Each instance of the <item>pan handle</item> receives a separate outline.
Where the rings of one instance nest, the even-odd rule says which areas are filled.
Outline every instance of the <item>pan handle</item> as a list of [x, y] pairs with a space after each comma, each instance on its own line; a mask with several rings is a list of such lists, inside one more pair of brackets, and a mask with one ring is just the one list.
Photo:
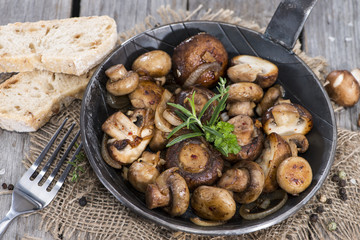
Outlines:
[[280, 44], [289, 50], [293, 48], [301, 32], [305, 22], [307, 18], [315, 4], [316, 4], [317, 0], [283, 0], [279, 5], [266, 29], [265, 33], [265, 37], [271, 40]]

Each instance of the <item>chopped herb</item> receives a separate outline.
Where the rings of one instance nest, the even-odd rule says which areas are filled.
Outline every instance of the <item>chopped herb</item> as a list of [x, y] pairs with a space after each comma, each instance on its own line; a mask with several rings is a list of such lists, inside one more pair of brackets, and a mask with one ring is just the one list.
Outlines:
[[[80, 151], [78, 155], [76, 155], [74, 160], [73, 162], [69, 162], [69, 164], [73, 165], [74, 169], [72, 173], [72, 177], [71, 180], [72, 182], [76, 182], [78, 180], [80, 172], [84, 172], [85, 171], [83, 167], [81, 165], [82, 161], [83, 163], [86, 157], [83, 151]], [[76, 143], [75, 142], [75, 146], [77, 149], [79, 145]]]
[[[171, 106], [178, 109], [175, 113], [185, 122], [174, 128], [172, 132], [168, 135], [168, 139], [176, 133], [176, 132], [185, 127], [192, 130], [194, 132], [177, 137], [167, 144], [167, 148], [183, 140], [194, 137], [204, 136], [207, 141], [213, 143], [216, 149], [224, 155], [226, 156], [230, 153], [236, 154], [242, 149], [238, 144], [236, 136], [232, 132], [235, 127], [231, 124], [226, 122], [220, 121], [220, 113], [225, 109], [228, 96], [229, 87], [226, 87], [226, 79], [220, 77], [219, 85], [217, 89], [219, 93], [212, 97], [205, 105], [197, 117], [195, 106], [195, 90], [193, 93], [191, 99], [187, 98], [191, 107], [190, 111], [181, 105], [172, 103], [167, 103]], [[213, 102], [219, 100], [218, 105], [214, 109], [211, 119], [206, 123], [202, 123], [200, 119]]]

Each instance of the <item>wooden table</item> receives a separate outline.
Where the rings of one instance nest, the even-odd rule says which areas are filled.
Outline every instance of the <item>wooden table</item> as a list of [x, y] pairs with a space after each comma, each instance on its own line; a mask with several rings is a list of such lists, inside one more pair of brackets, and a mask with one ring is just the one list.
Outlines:
[[[240, 16], [243, 20], [256, 21], [262, 28], [266, 26], [280, 1], [276, 0], [181, 0], [100, 0], [0, 0], [0, 25], [20, 21], [34, 21], [59, 18], [66, 18], [76, 16], [109, 15], [116, 20], [119, 32], [129, 30], [136, 24], [142, 23], [145, 17], [150, 14], [160, 19], [156, 11], [161, 5], [170, 5], [172, 9], [193, 10], [197, 8], [199, 4], [203, 4], [202, 12], [210, 8], [216, 11], [221, 8], [226, 8], [234, 10], [234, 16]], [[350, 70], [360, 66], [360, 20], [358, 15], [360, 11], [360, 0], [319, 0], [304, 27], [302, 42], [306, 53], [311, 56], [324, 56], [327, 60], [329, 65], [328, 70], [343, 69]], [[21, 162], [28, 152], [30, 143], [28, 134], [8, 132], [0, 129], [0, 170], [5, 168], [5, 174], [0, 176], [0, 183], [16, 183], [25, 170]], [[20, 239], [28, 236], [43, 239], [54, 239], [51, 235], [38, 229], [41, 219], [37, 213], [28, 217], [19, 217], [12, 223], [3, 239]], [[357, 130], [357, 124], [360, 102], [354, 107], [347, 109], [336, 114], [338, 126], [348, 129]], [[0, 217], [4, 217], [10, 206], [11, 195], [0, 195]]]

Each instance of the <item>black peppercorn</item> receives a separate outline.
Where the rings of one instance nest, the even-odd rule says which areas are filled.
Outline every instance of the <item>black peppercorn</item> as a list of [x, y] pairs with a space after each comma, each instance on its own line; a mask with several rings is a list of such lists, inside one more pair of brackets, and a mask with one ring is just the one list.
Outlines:
[[338, 183], [339, 186], [341, 187], [345, 187], [346, 185], [346, 180], [340, 180]]
[[339, 176], [336, 174], [334, 174], [331, 179], [333, 182], [338, 182], [339, 180]]
[[311, 214], [310, 217], [310, 221], [314, 223], [318, 221], [318, 215], [316, 214]]
[[322, 206], [318, 206], [315, 211], [318, 213], [323, 213], [324, 211], [324, 207]]
[[332, 204], [332, 198], [331, 200], [330, 198], [326, 200], [327, 205], [328, 204]]
[[3, 183], [2, 186], [3, 189], [7, 189], [7, 184], [5, 183]]
[[346, 194], [346, 189], [344, 188], [340, 188], [339, 190], [339, 194], [342, 195]]
[[343, 201], [346, 201], [348, 198], [346, 193], [342, 195], [341, 194], [339, 198]]
[[13, 190], [14, 189], [14, 185], [13, 184], [9, 184], [8, 186], [8, 190]]
[[87, 204], [86, 196], [85, 198], [84, 196], [80, 198], [79, 201], [79, 205], [83, 207], [84, 206]]

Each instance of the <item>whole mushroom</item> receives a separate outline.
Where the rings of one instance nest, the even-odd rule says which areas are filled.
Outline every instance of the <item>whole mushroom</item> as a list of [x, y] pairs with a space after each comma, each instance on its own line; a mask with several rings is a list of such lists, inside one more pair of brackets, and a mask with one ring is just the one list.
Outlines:
[[226, 221], [230, 219], [235, 215], [236, 209], [236, 204], [231, 194], [228, 190], [211, 186], [201, 186], [196, 188], [191, 197], [191, 206], [195, 213], [197, 215], [202, 218], [209, 220], [216, 221]]
[[139, 75], [135, 72], [131, 71], [127, 71], [123, 64], [119, 64], [111, 67], [105, 71], [105, 73], [109, 78], [109, 79], [106, 84], [106, 88], [108, 92], [115, 96], [122, 96], [130, 93], [134, 91], [137, 87], [139, 83]]
[[281, 103], [274, 106], [270, 108], [263, 114], [262, 118], [262, 122], [264, 133], [269, 134], [275, 132], [280, 135], [289, 135], [297, 133], [305, 135], [311, 130], [313, 126], [312, 115], [305, 108], [298, 104], [292, 103]]
[[149, 209], [153, 209], [159, 207], [161, 207], [172, 216], [179, 216], [185, 213], [188, 207], [190, 199], [190, 195], [189, 190], [185, 181], [177, 172], [177, 168], [170, 168], [161, 173], [159, 177], [155, 181], [155, 183], [148, 185], [145, 194], [146, 204]]
[[170, 71], [171, 69], [171, 57], [165, 52], [161, 50], [155, 50], [148, 52], [141, 55], [133, 62], [132, 66], [132, 70], [136, 72], [141, 76], [147, 75], [152, 77], [155, 78], [163, 77], [167, 75]]
[[345, 107], [350, 107], [354, 105], [358, 102], [360, 95], [360, 88], [359, 83], [353, 75], [349, 71], [345, 70], [339, 70], [333, 71], [325, 78], [330, 83], [325, 86], [325, 88], [329, 95], [331, 99], [335, 101], [338, 104]]
[[160, 152], [156, 153], [157, 154], [146, 151], [144, 151], [141, 157], [132, 163], [128, 171], [128, 179], [131, 185], [137, 190], [141, 192], [145, 193], [148, 184], [154, 183], [156, 179], [160, 174], [158, 167], [161, 162], [160, 156]]
[[129, 98], [134, 108], [149, 108], [155, 111], [157, 106], [159, 103], [161, 99], [162, 94], [164, 90], [162, 87], [157, 85], [154, 81], [148, 80], [141, 80], [135, 90], [129, 94]]
[[277, 169], [281, 162], [285, 160], [286, 158], [291, 157], [291, 150], [289, 145], [281, 136], [276, 133], [271, 133], [266, 139], [264, 145], [265, 147], [260, 156], [256, 161], [264, 171], [265, 179], [265, 183], [263, 191], [266, 192], [273, 192], [278, 188], [278, 184], [276, 178]]
[[251, 117], [244, 115], [239, 115], [227, 121], [234, 126], [233, 134], [235, 134], [237, 139], [238, 145], [242, 147], [238, 154], [229, 154], [226, 158], [227, 160], [232, 161], [247, 160], [251, 161], [256, 159], [260, 155], [263, 148], [264, 136], [260, 129]]
[[228, 102], [232, 103], [233, 102], [246, 102], [248, 101], [257, 103], [258, 102], [262, 99], [263, 95], [263, 89], [258, 85], [254, 83], [246, 82], [238, 82], [240, 83], [235, 83], [230, 85], [228, 93], [229, 94], [228, 98]]
[[228, 190], [234, 192], [234, 197], [235, 201], [244, 204], [250, 203], [256, 200], [262, 192], [264, 187], [264, 180], [265, 182], [264, 172], [260, 166], [256, 162], [250, 161], [241, 161], [236, 164], [230, 169], [226, 171], [218, 182], [217, 186]]
[[263, 97], [259, 103], [256, 108], [256, 113], [261, 117], [266, 110], [275, 105], [276, 101], [280, 98], [284, 97], [284, 90], [282, 86], [277, 84], [268, 89], [265, 93]]
[[204, 139], [200, 137], [193, 138], [187, 139], [173, 145], [167, 149], [166, 156], [166, 162], [165, 167], [170, 168], [177, 167], [180, 175], [185, 179], [190, 190], [192, 190], [201, 185], [210, 185], [214, 183], [221, 175], [223, 167], [223, 160], [218, 152], [212, 149], [212, 146]]
[[178, 84], [184, 87], [187, 87], [195, 85], [200, 85], [208, 88], [214, 86], [218, 80], [225, 72], [228, 61], [228, 55], [226, 50], [222, 44], [217, 38], [205, 33], [201, 33], [191, 37], [181, 42], [174, 50], [172, 58], [173, 65], [172, 69], [176, 80]]
[[278, 74], [278, 69], [276, 65], [262, 58], [248, 55], [239, 55], [231, 59], [231, 67], [227, 69], [227, 74], [230, 79], [234, 82], [254, 82], [258, 84], [263, 88], [267, 88], [274, 84], [277, 78]]
[[254, 116], [254, 109], [256, 105], [254, 102], [247, 101], [245, 102], [240, 102], [228, 103], [226, 108], [228, 111], [228, 115], [232, 117], [235, 116], [242, 115], [246, 115], [251, 117]]

